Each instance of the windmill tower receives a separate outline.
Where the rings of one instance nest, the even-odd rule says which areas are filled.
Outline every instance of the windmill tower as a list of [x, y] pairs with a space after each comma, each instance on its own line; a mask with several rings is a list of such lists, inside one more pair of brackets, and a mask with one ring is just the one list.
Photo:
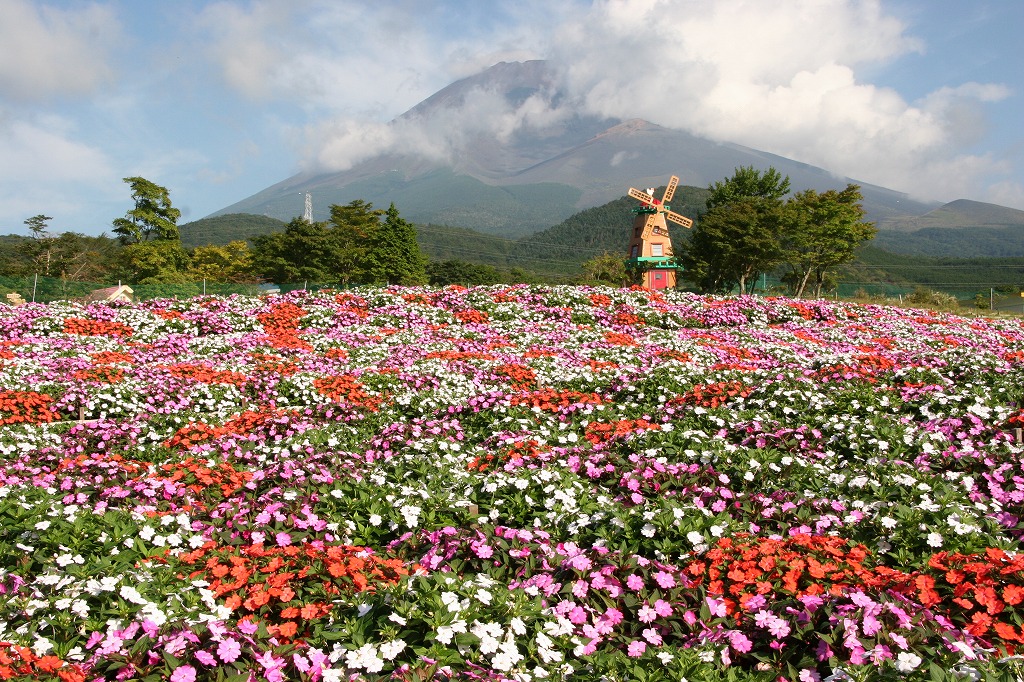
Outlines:
[[638, 282], [651, 289], [665, 289], [674, 288], [676, 284], [676, 269], [667, 220], [687, 228], [691, 228], [694, 221], [670, 210], [668, 203], [673, 196], [679, 180], [675, 175], [671, 177], [661, 200], [654, 198], [654, 188], [650, 188], [645, 192], [630, 187], [628, 195], [643, 202], [641, 206], [632, 210], [636, 215], [633, 226], [633, 232], [629, 247], [629, 257], [626, 262], [627, 269], [631, 270]]

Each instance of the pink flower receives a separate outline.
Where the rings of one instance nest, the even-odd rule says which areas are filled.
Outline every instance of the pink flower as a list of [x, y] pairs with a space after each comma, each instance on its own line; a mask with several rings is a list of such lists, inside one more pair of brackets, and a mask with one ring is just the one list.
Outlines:
[[627, 654], [631, 657], [638, 657], [642, 656], [648, 646], [643, 640], [634, 640], [627, 646]]
[[622, 612], [617, 609], [613, 608], [609, 608], [602, 617], [613, 625], [616, 625], [622, 622], [624, 618]]
[[782, 638], [789, 634], [791, 630], [789, 624], [782, 618], [775, 617], [773, 621], [769, 624], [768, 629], [771, 634], [777, 638]]
[[575, 596], [579, 598], [583, 598], [587, 595], [589, 587], [587, 582], [583, 580], [577, 580], [573, 585], [572, 592]]
[[225, 639], [219, 643], [217, 650], [217, 654], [222, 661], [226, 663], [234, 662], [239, 656], [241, 652], [241, 648], [239, 643], [232, 639]]
[[736, 630], [731, 630], [729, 634], [730, 643], [737, 652], [746, 653], [750, 651], [752, 647], [752, 643], [746, 635], [740, 631]]
[[175, 668], [170, 678], [170, 682], [195, 682], [197, 676], [196, 673], [196, 669], [190, 665], [183, 665]]
[[217, 664], [217, 660], [213, 655], [208, 652], [204, 650], [197, 650], [194, 655], [197, 660], [201, 663], [208, 666], [213, 666]]
[[655, 580], [661, 588], [666, 589], [673, 587], [676, 585], [675, 577], [671, 574], [664, 571], [658, 571], [654, 576]]
[[805, 669], [800, 672], [799, 677], [799, 682], [820, 682], [821, 678], [819, 673], [812, 669]]
[[666, 617], [672, 615], [673, 609], [671, 605], [667, 602], [663, 600], [659, 599], [653, 605], [655, 610], [659, 616]]
[[638, 613], [638, 618], [641, 622], [648, 623], [654, 621], [657, 616], [657, 612], [645, 603], [640, 609]]
[[626, 582], [627, 587], [632, 590], [637, 591], [644, 587], [644, 580], [639, 576], [635, 574], [631, 574], [631, 575], [627, 577]]
[[643, 637], [653, 646], [659, 646], [663, 644], [663, 639], [658, 631], [653, 628], [649, 628], [642, 631]]
[[575, 606], [567, 615], [568, 620], [574, 624], [580, 624], [586, 622], [588, 618], [587, 613], [581, 606]]
[[246, 620], [238, 623], [238, 628], [242, 633], [247, 635], [251, 635], [255, 634], [258, 630], [258, 625], [254, 622], [250, 620]]
[[285, 532], [280, 532], [275, 535], [275, 540], [278, 546], [286, 546], [291, 544], [292, 539], [289, 533]]
[[724, 599], [717, 599], [710, 597], [706, 597], [706, 602], [712, 615], [716, 617], [726, 617], [726, 611]]

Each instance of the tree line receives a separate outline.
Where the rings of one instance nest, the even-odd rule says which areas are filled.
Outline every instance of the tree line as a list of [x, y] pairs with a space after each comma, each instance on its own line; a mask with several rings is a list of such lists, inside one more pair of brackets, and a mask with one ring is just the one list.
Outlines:
[[[292, 220], [279, 231], [217, 245], [183, 247], [177, 223], [181, 213], [173, 206], [167, 189], [141, 177], [128, 177], [133, 207], [111, 223], [115, 237], [89, 237], [68, 232], [55, 237], [48, 232], [49, 217], [41, 214], [25, 220], [31, 238], [0, 237], [0, 272], [8, 275], [37, 274], [77, 281], [121, 281], [138, 284], [181, 283], [203, 280], [238, 283], [307, 281], [325, 285], [396, 284], [489, 284], [505, 282], [564, 282], [630, 284], [638, 274], [625, 269], [624, 253], [610, 250], [585, 260], [575, 273], [538, 273], [526, 268], [501, 269], [455, 256], [431, 262], [419, 250], [416, 227], [401, 217], [394, 204], [383, 210], [361, 200], [331, 207], [328, 221]], [[692, 231], [674, 230], [681, 285], [704, 293], [748, 292], [765, 273], [780, 277], [793, 295], [818, 295], [833, 284], [836, 268], [854, 260], [858, 248], [875, 236], [875, 226], [865, 221], [860, 188], [851, 184], [842, 190], [790, 192], [790, 181], [771, 168], [764, 172], [738, 167], [733, 176], [686, 195], [686, 211], [697, 217]], [[590, 235], [595, 245], [615, 238], [602, 233]], [[536, 256], [557, 255], [549, 243]], [[572, 225], [574, 231], [587, 236], [587, 225]], [[581, 219], [607, 207], [598, 207], [577, 215]], [[507, 248], [533, 248], [529, 237], [521, 245]], [[697, 210], [697, 200], [703, 201], [705, 210]], [[579, 236], [575, 245], [589, 242]]]

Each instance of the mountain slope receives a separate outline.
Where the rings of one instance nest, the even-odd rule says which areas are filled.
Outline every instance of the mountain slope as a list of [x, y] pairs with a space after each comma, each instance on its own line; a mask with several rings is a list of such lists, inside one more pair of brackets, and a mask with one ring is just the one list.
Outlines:
[[[548, 66], [542, 61], [502, 63], [444, 88], [391, 122], [395, 139], [410, 140], [407, 146], [395, 144], [341, 172], [298, 174], [213, 214], [256, 213], [286, 221], [302, 213], [304, 192], [312, 193], [316, 219], [325, 219], [330, 206], [361, 198], [383, 208], [393, 201], [406, 218], [417, 223], [444, 223], [506, 236], [520, 236], [544, 229], [580, 211], [623, 196], [628, 188], [663, 185], [671, 174], [679, 175], [682, 184], [702, 187], [731, 176], [738, 166], [773, 167], [790, 179], [795, 190], [842, 188], [855, 180], [837, 177], [825, 170], [739, 145], [716, 143], [640, 120], [622, 121], [580, 115], [565, 107]], [[937, 206], [913, 201], [901, 193], [857, 182], [861, 186], [869, 219], [877, 221], [922, 215]], [[484, 101], [493, 109], [497, 100], [519, 124], [497, 133], [479, 122], [471, 109]], [[444, 154], [418, 151], [416, 141], [426, 137], [445, 148]], [[538, 108], [552, 115], [546, 118], [529, 114]]]

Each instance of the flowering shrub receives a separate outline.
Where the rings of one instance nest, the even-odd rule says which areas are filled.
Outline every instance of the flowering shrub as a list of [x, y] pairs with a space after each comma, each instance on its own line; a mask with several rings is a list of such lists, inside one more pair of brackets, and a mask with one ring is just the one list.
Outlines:
[[1018, 679], [1024, 638], [1024, 443], [1024, 329], [1018, 319], [965, 319], [946, 314], [821, 301], [700, 297], [677, 292], [577, 287], [495, 286], [304, 292], [261, 298], [213, 297], [123, 305], [33, 304], [0, 310], [0, 679], [95, 680], [626, 680], [908, 680]]

